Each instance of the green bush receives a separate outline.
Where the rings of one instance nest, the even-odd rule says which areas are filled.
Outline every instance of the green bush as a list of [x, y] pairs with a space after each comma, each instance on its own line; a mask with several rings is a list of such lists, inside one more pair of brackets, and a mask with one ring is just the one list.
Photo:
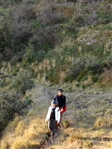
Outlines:
[[27, 48], [26, 47], [26, 51], [23, 57], [23, 63], [26, 63], [31, 64], [34, 60], [35, 62], [36, 56], [36, 52], [35, 54], [33, 45], [29, 44]]
[[17, 94], [16, 92], [12, 93], [14, 92], [5, 92], [1, 91], [0, 94], [0, 132], [3, 131], [3, 130], [7, 124], [8, 122], [9, 121], [13, 119], [15, 114], [22, 114], [23, 112], [22, 110], [27, 107], [27, 105], [31, 103], [31, 101], [29, 102], [28, 100], [22, 101], [21, 98], [22, 98], [21, 94]]
[[94, 56], [90, 56], [88, 55], [85, 57], [77, 58], [72, 65], [69, 70], [69, 75], [67, 77], [69, 80], [71, 77], [71, 75], [73, 79], [77, 79], [77, 81], [85, 81], [87, 79], [87, 75], [91, 75], [92, 76], [92, 80], [93, 82], [97, 82], [98, 79], [101, 74], [103, 73], [104, 69], [105, 68], [110, 69], [111, 67], [111, 63], [112, 63], [110, 59], [112, 58], [111, 53], [109, 56], [101, 57], [103, 58], [98, 58]]
[[99, 22], [102, 23], [107, 24], [111, 22], [112, 22], [112, 17], [111, 12], [107, 11], [108, 12], [102, 12], [98, 13]]
[[18, 52], [14, 54], [14, 55], [10, 61], [11, 65], [14, 65], [18, 62], [22, 62], [24, 54], [25, 54], [25, 51], [18, 51]]
[[60, 79], [59, 81], [59, 72], [58, 74], [59, 68], [58, 67], [56, 68], [52, 68], [52, 69], [48, 71], [47, 76], [48, 80], [53, 83], [57, 83], [55, 84], [59, 83]]
[[70, 75], [67, 76], [65, 80], [67, 82], [72, 82], [74, 80], [74, 76], [70, 74]]
[[[3, 59], [8, 60], [9, 60], [12, 54], [12, 52], [10, 48], [11, 48], [10, 45], [10, 34], [9, 27], [9, 23], [5, 23], [7, 22], [5, 21], [3, 19], [1, 20], [0, 21], [0, 44], [1, 42], [0, 47], [1, 60], [5, 60]], [[5, 19], [7, 18], [3, 18]]]
[[13, 5], [18, 3], [22, 1], [23, 0], [10, 0], [6, 1], [2, 0], [0, 1], [0, 5], [4, 6]]
[[24, 72], [19, 72], [15, 78], [13, 80], [10, 86], [10, 87], [18, 92], [25, 94], [26, 91], [30, 89], [34, 86], [34, 81], [33, 83], [31, 76], [32, 78], [32, 74], [27, 70], [24, 70]]
[[40, 55], [42, 54], [40, 53], [46, 53], [49, 49], [53, 48], [55, 44], [58, 40], [59, 39], [59, 35], [57, 31], [59, 27], [58, 26], [54, 26], [50, 27], [50, 26], [48, 27], [44, 27], [35, 32], [33, 36], [31, 37], [29, 42], [33, 45], [36, 52]]
[[77, 82], [76, 87], [80, 87], [80, 83], [78, 83]]
[[16, 52], [17, 54], [22, 48], [22, 52], [23, 51], [28, 41], [32, 34], [31, 31], [31, 20], [34, 19], [35, 14], [33, 13], [31, 5], [30, 7], [27, 7], [27, 4], [24, 3], [23, 5], [14, 5], [14, 7], [10, 7], [10, 9], [4, 9], [4, 11], [2, 13], [2, 19], [0, 21], [0, 41], [1, 43], [0, 52], [2, 52], [2, 59], [4, 60], [8, 60], [12, 59], [13, 55], [14, 57]]
[[93, 82], [97, 82], [98, 80], [98, 76], [94, 76], [96, 75], [92, 76], [91, 77], [91, 78]]
[[87, 71], [91, 71], [93, 75], [97, 74], [101, 74], [103, 71], [103, 66], [102, 61], [98, 59], [99, 60], [93, 61], [89, 61], [91, 62], [86, 65], [86, 69]]
[[74, 80], [80, 73], [80, 72], [84, 70], [85, 66], [85, 59], [83, 58], [77, 58], [73, 64], [70, 69], [70, 74], [74, 76]]
[[76, 79], [78, 79], [76, 80], [80, 82], [82, 80], [83, 82], [83, 78], [86, 78], [85, 73], [82, 71], [81, 71]]
[[19, 70], [18, 66], [17, 68], [16, 66], [14, 69], [13, 67], [12, 74], [13, 75], [17, 75], [17, 74]]
[[37, 19], [38, 17], [40, 21], [43, 26], [52, 26], [57, 24], [62, 23], [62, 15], [59, 15], [56, 10], [57, 10], [55, 3], [51, 2], [53, 3], [47, 3], [46, 5], [46, 2], [44, 3], [43, 4], [38, 10], [39, 12], [37, 15]]

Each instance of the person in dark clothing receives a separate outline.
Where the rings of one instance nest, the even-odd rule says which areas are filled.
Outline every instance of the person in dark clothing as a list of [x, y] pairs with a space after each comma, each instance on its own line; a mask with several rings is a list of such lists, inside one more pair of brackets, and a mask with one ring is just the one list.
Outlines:
[[54, 100], [56, 100], [58, 104], [59, 110], [60, 108], [61, 115], [62, 117], [62, 112], [63, 114], [66, 110], [66, 98], [63, 94], [63, 90], [62, 89], [58, 89], [58, 93], [55, 97]]
[[58, 126], [60, 122], [60, 110], [58, 106], [57, 108], [57, 104], [58, 104], [56, 100], [53, 100], [51, 103], [51, 105], [48, 110], [46, 117], [45, 122], [48, 122], [48, 128], [51, 132], [51, 136], [52, 140], [54, 136], [58, 131], [57, 125]]

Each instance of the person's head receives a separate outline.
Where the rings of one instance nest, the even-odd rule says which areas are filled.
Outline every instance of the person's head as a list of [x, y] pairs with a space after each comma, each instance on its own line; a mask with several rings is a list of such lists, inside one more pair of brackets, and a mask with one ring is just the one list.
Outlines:
[[56, 107], [58, 105], [57, 101], [53, 100], [51, 103], [51, 106]]
[[58, 94], [60, 97], [63, 93], [63, 90], [62, 89], [58, 89]]

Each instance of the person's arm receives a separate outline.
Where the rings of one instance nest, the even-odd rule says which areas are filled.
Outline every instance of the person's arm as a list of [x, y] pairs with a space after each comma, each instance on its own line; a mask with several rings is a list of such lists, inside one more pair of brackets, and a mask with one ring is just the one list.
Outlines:
[[57, 125], [60, 121], [60, 119], [61, 117], [59, 108], [57, 106], [55, 113], [55, 115], [56, 119], [55, 120], [57, 121]]
[[66, 105], [66, 97], [64, 96], [63, 104], [62, 108], [64, 109]]
[[45, 122], [47, 122], [50, 118], [51, 111], [51, 107], [49, 107], [46, 117]]

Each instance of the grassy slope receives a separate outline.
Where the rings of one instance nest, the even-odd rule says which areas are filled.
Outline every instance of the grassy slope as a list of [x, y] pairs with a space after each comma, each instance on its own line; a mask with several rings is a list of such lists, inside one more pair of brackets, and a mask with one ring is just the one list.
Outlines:
[[[67, 99], [67, 111], [63, 118], [68, 121], [69, 121], [70, 125], [60, 137], [61, 141], [57, 140], [53, 146], [48, 148], [69, 149], [75, 148], [77, 149], [81, 147], [86, 148], [93, 146], [94, 149], [110, 149], [112, 146], [112, 109], [111, 111], [112, 103], [112, 97], [111, 88], [109, 88], [110, 91], [103, 89], [100, 85], [100, 89], [98, 85], [93, 83], [96, 82], [101, 78], [101, 74], [91, 74], [91, 69], [86, 72], [80, 73], [77, 80], [73, 81], [72, 77], [68, 75], [70, 72], [69, 68], [75, 63], [79, 65], [81, 61], [86, 62], [85, 69], [90, 63], [90, 66], [100, 66], [103, 68], [109, 66], [109, 70], [105, 70], [104, 74], [104, 83], [111, 85], [111, 72], [112, 46], [111, 42], [112, 38], [112, 33], [111, 12], [110, 6], [111, 8], [112, 3], [105, 2], [101, 3], [95, 3], [86, 6], [79, 3], [75, 5], [70, 3], [66, 4], [57, 4], [55, 9], [59, 12], [63, 12], [67, 18], [61, 24], [61, 30], [59, 31], [61, 43], [58, 42], [53, 48], [47, 51], [45, 55], [43, 55], [41, 62], [36, 61], [29, 64], [29, 62], [24, 60], [20, 63], [16, 62], [15, 65], [11, 65], [10, 62], [1, 62], [1, 70], [3, 77], [1, 85], [2, 89], [6, 91], [10, 89], [10, 84], [15, 77], [19, 73], [17, 72], [22, 72], [26, 69], [30, 70], [35, 80], [42, 83], [46, 83], [52, 85], [52, 83], [59, 83], [60, 80], [61, 85], [58, 85], [53, 88], [44, 87], [36, 84], [36, 87], [30, 92], [26, 92], [25, 98], [31, 98], [34, 102], [28, 114], [24, 116], [16, 116], [14, 120], [7, 127], [4, 133], [1, 143], [2, 149], [8, 149], [6, 148], [17, 149], [29, 149], [40, 148], [40, 144], [44, 144], [46, 136], [44, 131], [45, 129], [44, 121], [46, 112], [51, 100], [56, 92], [55, 93], [56, 88], [60, 87], [64, 88]], [[62, 84], [68, 80], [72, 80], [72, 83], [68, 83]], [[39, 6], [43, 8], [43, 4], [39, 5]], [[34, 10], [38, 12], [38, 7]], [[96, 13], [98, 15], [96, 18]], [[9, 76], [13, 76], [12, 78]], [[38, 29], [38, 23], [37, 26]]]
[[[17, 40], [20, 38], [23, 42], [21, 33], [19, 28], [23, 25], [24, 29], [24, 23], [27, 23], [28, 28], [22, 33], [26, 35], [27, 31], [30, 35], [30, 31], [32, 35], [28, 40], [27, 45], [25, 42], [26, 50], [22, 46], [23, 52], [22, 54], [21, 51], [16, 52], [16, 55], [11, 58], [10, 62], [1, 62], [1, 72], [15, 76], [18, 72], [22, 72], [25, 69], [29, 69], [32, 73], [33, 76], [41, 82], [50, 81], [50, 83], [56, 84], [60, 82], [62, 83], [75, 80], [82, 82], [80, 85], [88, 86], [89, 82], [85, 85], [83, 81], [92, 79], [93, 83], [101, 81], [103, 75], [103, 79], [102, 81], [104, 85], [108, 83], [109, 85], [111, 82], [111, 71], [112, 61], [111, 63], [112, 55], [112, 26], [111, 9], [112, 2], [105, 2], [81, 3], [61, 3], [63, 4], [55, 3], [50, 3], [50, 4], [42, 2], [43, 3], [32, 5], [28, 5], [28, 11], [25, 7], [25, 3], [22, 8], [22, 4], [15, 5], [12, 7], [13, 17], [17, 17], [18, 21], [23, 17], [23, 24], [18, 24], [18, 28], [15, 26], [11, 29], [13, 32], [17, 32], [18, 36]], [[17, 24], [9, 15], [9, 23], [12, 19], [13, 25]], [[45, 37], [40, 38], [40, 43], [37, 39], [40, 34]], [[27, 21], [27, 11], [31, 13]], [[15, 49], [19, 47], [19, 51], [22, 48], [15, 44]], [[17, 8], [18, 5], [21, 10], [21, 13]], [[43, 47], [39, 47], [38, 43], [44, 46]], [[1, 14], [5, 10], [1, 8]], [[41, 20], [39, 25], [38, 18]], [[51, 32], [52, 33], [48, 32], [50, 27]], [[38, 34], [39, 31], [39, 35], [37, 36], [34, 34]], [[40, 16], [36, 16], [40, 13]], [[16, 41], [11, 40], [13, 41], [11, 44]], [[47, 36], [50, 34], [52, 36]], [[46, 14], [44, 17], [44, 13]], [[33, 24], [30, 26], [29, 24]], [[50, 11], [53, 10], [53, 12]]]
[[[111, 91], [106, 91], [102, 89], [99, 90], [94, 88], [89, 88], [85, 90], [73, 88], [73, 93], [68, 92], [70, 86], [66, 84], [60, 87], [64, 87], [66, 98], [67, 96], [67, 112], [65, 113], [63, 118], [64, 120], [65, 127], [66, 127], [66, 122], [67, 120], [69, 122], [70, 126], [63, 131], [65, 132], [61, 134], [56, 140], [52, 147], [53, 149], [62, 148], [69, 149], [74, 148], [78, 149], [79, 147], [86, 148], [92, 145], [94, 149], [100, 148], [101, 149], [110, 149], [112, 146], [111, 147], [112, 127], [112, 111], [111, 109], [112, 103], [111, 101], [112, 95]], [[9, 124], [5, 130], [2, 141], [1, 140], [2, 145], [2, 149], [7, 149], [8, 145], [9, 146], [14, 149], [24, 149], [22, 148], [29, 149], [40, 148], [41, 144], [44, 144], [45, 138], [46, 140], [47, 129], [45, 128], [45, 124], [44, 122], [46, 113], [51, 101], [53, 97], [56, 93], [56, 88], [58, 87], [44, 87], [41, 85], [36, 85], [36, 86], [31, 92], [27, 92], [27, 96], [31, 96], [29, 97], [34, 100], [32, 101], [34, 102], [27, 115], [26, 115], [22, 117], [19, 116], [15, 117], [14, 121]], [[47, 148], [51, 148], [48, 144]], [[73, 83], [72, 86], [73, 87]]]

